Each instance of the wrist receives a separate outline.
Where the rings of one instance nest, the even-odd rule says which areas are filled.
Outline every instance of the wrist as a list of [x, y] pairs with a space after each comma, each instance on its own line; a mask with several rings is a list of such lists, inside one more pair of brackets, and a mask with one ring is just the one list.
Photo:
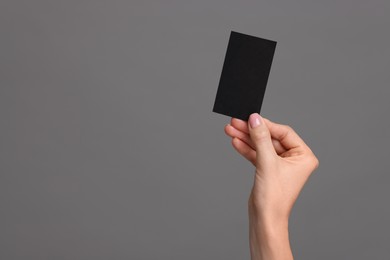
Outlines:
[[251, 227], [250, 236], [250, 245], [252, 260], [271, 260], [275, 259], [280, 260], [289, 260], [293, 259], [289, 239], [288, 224], [283, 222], [284, 223], [264, 222], [262, 221], [258, 223], [252, 223]]
[[284, 226], [288, 229], [289, 212], [273, 206], [268, 204], [275, 204], [273, 203], [263, 203], [257, 199], [254, 198], [254, 196], [250, 196], [248, 203], [249, 215], [258, 221], [262, 222], [263, 225], [270, 226], [276, 225], [277, 226]]
[[265, 259], [269, 260], [274, 259], [293, 259], [289, 242], [288, 221], [288, 217], [276, 216], [272, 214], [267, 214], [262, 211], [257, 211], [250, 207], [249, 210], [250, 238], [250, 245], [252, 260], [260, 260]]

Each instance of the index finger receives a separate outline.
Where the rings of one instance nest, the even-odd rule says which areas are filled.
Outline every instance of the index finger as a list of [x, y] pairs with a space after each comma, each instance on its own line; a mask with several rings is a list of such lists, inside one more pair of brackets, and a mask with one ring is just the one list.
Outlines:
[[290, 126], [281, 124], [278, 124], [270, 120], [263, 117], [264, 120], [267, 125], [269, 130], [272, 137], [273, 138], [277, 140], [288, 150], [298, 148], [306, 148], [307, 146], [305, 143], [301, 138]]

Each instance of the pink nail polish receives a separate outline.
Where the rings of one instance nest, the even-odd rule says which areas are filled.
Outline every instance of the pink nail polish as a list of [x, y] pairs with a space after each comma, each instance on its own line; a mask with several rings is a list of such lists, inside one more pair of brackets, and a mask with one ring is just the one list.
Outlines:
[[261, 123], [261, 117], [258, 113], [254, 113], [253, 115], [252, 113], [249, 119], [249, 121], [251, 128], [255, 128], [259, 126]]

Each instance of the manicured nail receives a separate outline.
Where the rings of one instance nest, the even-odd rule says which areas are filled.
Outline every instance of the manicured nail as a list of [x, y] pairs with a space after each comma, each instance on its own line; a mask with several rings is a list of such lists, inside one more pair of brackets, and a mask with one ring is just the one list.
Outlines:
[[261, 123], [261, 116], [257, 113], [255, 113], [250, 115], [249, 121], [251, 128], [255, 128], [259, 126]]

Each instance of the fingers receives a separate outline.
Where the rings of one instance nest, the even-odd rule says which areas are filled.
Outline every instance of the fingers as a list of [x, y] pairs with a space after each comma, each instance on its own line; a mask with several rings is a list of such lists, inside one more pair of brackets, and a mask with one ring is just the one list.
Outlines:
[[272, 137], [273, 138], [279, 141], [283, 147], [287, 150], [296, 149], [302, 149], [307, 147], [307, 146], [304, 142], [294, 130], [290, 127], [286, 125], [278, 124], [269, 120], [270, 119], [263, 118], [269, 130]]
[[225, 126], [225, 133], [229, 136], [233, 138], [238, 138], [242, 141], [244, 142], [254, 150], [255, 150], [253, 143], [248, 134], [241, 131], [232, 126], [232, 125], [229, 124]]
[[278, 140], [271, 138], [273, 145], [277, 154], [280, 155], [286, 152], [287, 151]]
[[247, 122], [236, 118], [232, 118], [231, 121], [231, 125], [237, 129], [247, 134], [249, 134], [248, 122], [247, 124]]
[[249, 134], [256, 148], [256, 163], [257, 163], [256, 167], [267, 167], [268, 164], [274, 162], [275, 158], [277, 154], [275, 150], [271, 139], [271, 135], [267, 126], [261, 117], [258, 113], [254, 113], [249, 116], [248, 124]]
[[254, 150], [247, 144], [238, 138], [233, 138], [232, 140], [232, 144], [236, 151], [242, 155], [242, 156], [248, 160], [254, 165], [255, 165], [256, 161], [256, 151]]
[[[229, 136], [233, 138], [237, 137], [243, 141], [247, 144], [254, 150], [255, 150], [255, 146], [254, 146], [252, 141], [250, 138], [249, 134], [242, 131], [243, 130], [248, 130], [248, 125], [247, 127], [246, 122], [238, 119], [233, 118], [232, 121], [235, 125], [234, 127], [233, 125], [229, 124], [225, 126], [225, 133]], [[281, 144], [278, 140], [272, 138], [272, 142], [275, 150], [278, 155], [282, 154], [287, 151]], [[236, 126], [240, 127], [242, 129], [240, 130], [235, 127], [235, 126]], [[240, 123], [245, 123], [245, 127], [244, 128], [242, 124]]]

